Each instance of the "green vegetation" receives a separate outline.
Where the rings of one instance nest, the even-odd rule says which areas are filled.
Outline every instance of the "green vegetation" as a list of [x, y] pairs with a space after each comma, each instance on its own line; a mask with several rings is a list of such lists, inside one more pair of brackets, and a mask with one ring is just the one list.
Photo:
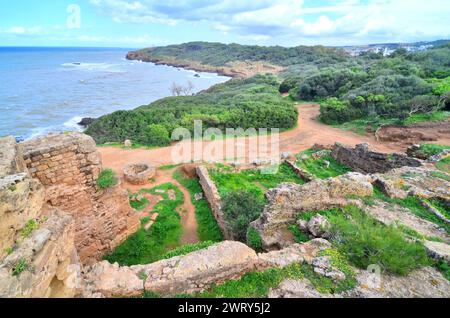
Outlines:
[[131, 111], [119, 111], [102, 117], [94, 122], [85, 132], [90, 135], [99, 143], [118, 142], [129, 139], [142, 144], [152, 146], [162, 146], [170, 144], [170, 135], [175, 128], [183, 127], [193, 132], [194, 128], [194, 120], [202, 120], [204, 130], [211, 127], [220, 129], [224, 132], [224, 128], [261, 128], [274, 127], [282, 129], [293, 128], [297, 123], [297, 111], [292, 102], [283, 98], [278, 91], [278, 80], [272, 75], [259, 75], [249, 79], [235, 79], [223, 84], [219, 84], [195, 96], [189, 96], [169, 97]]
[[198, 224], [198, 234], [200, 241], [205, 242], [211, 241], [214, 242], [219, 242], [223, 240], [223, 235], [211, 210], [206, 199], [204, 198], [200, 200], [195, 200], [195, 195], [203, 192], [198, 179], [196, 178], [189, 179], [180, 172], [176, 171], [173, 175], [175, 179], [189, 191], [193, 205], [195, 206], [196, 219]]
[[[350, 278], [336, 284], [332, 279], [315, 273], [310, 265], [293, 264], [284, 268], [275, 268], [267, 270], [263, 272], [254, 272], [246, 274], [239, 280], [235, 280], [229, 281], [221, 285], [212, 287], [206, 292], [191, 296], [202, 298], [267, 298], [270, 288], [275, 288], [281, 284], [286, 279], [308, 279], [314, 287], [321, 293], [339, 293], [350, 289], [355, 286], [354, 278], [349, 274]], [[189, 295], [182, 295], [188, 298]]]
[[438, 225], [444, 229], [450, 234], [450, 227], [448, 224], [441, 220], [423, 206], [419, 198], [413, 196], [409, 196], [404, 199], [396, 199], [390, 198], [386, 195], [378, 188], [374, 186], [374, 198], [393, 204], [397, 204], [409, 210], [414, 214], [419, 217], [434, 223]]
[[424, 153], [429, 156], [431, 156], [439, 154], [446, 150], [450, 150], [450, 146], [439, 145], [435, 144], [423, 144], [421, 145], [420, 146], [420, 151]]
[[403, 121], [404, 125], [408, 126], [416, 124], [423, 122], [439, 122], [444, 121], [450, 118], [450, 112], [446, 111], [435, 111], [437, 112], [427, 113], [413, 114], [408, 118]]
[[[310, 155], [316, 152], [310, 150], [305, 152], [300, 153], [297, 157], [298, 159], [296, 163], [298, 167], [321, 179], [325, 179], [342, 175], [351, 171], [349, 168], [341, 164], [331, 156], [331, 153], [321, 156], [316, 159]], [[309, 158], [304, 160], [300, 159], [305, 155], [309, 155]]]
[[215, 242], [208, 241], [199, 243], [196, 244], [186, 245], [175, 249], [165, 254], [162, 258], [163, 259], [169, 259], [178, 256], [182, 256], [200, 250], [205, 249], [217, 243]]
[[99, 188], [104, 190], [113, 187], [119, 182], [115, 173], [112, 169], [104, 169], [100, 174], [96, 182]]
[[21, 231], [20, 234], [21, 238], [24, 239], [29, 237], [31, 233], [39, 227], [39, 222], [36, 222], [38, 221], [31, 219], [33, 220], [29, 220]]
[[[158, 217], [152, 227], [147, 231], [142, 228], [114, 250], [111, 254], [107, 255], [104, 259], [112, 263], [118, 262], [121, 266], [127, 266], [151, 263], [162, 259], [167, 252], [179, 246], [179, 241], [182, 235], [181, 218], [176, 209], [184, 202], [183, 194], [177, 187], [169, 183], [154, 188], [150, 190], [142, 190], [155, 195], [161, 195], [163, 199], [155, 207], [153, 213], [158, 213]], [[170, 200], [168, 192], [172, 190], [175, 194], [175, 200]]]
[[224, 203], [224, 207], [225, 217], [231, 231], [235, 234], [237, 239], [243, 242], [247, 241], [246, 236], [249, 224], [258, 218], [262, 212], [266, 203], [265, 192], [269, 189], [274, 188], [282, 183], [287, 182], [302, 184], [304, 183], [287, 164], [281, 164], [277, 171], [270, 171], [253, 169], [235, 173], [231, 167], [221, 165], [217, 165], [214, 169], [210, 169], [210, 176], [215, 183], [222, 198]]
[[189, 43], [159, 47], [149, 48], [138, 51], [140, 55], [152, 60], [156, 60], [169, 62], [174, 61], [195, 61], [205, 65], [218, 66], [224, 66], [228, 63], [238, 61], [264, 61], [270, 63], [284, 66], [300, 64], [316, 61], [320, 63], [345, 60], [346, 56], [345, 52], [340, 49], [327, 48], [322, 46], [309, 47], [307, 46], [301, 46], [289, 48], [277, 46], [273, 47], [252, 46], [246, 45], [199, 42], [191, 42]]
[[278, 171], [273, 171], [277, 173], [265, 173], [265, 171], [257, 170], [245, 170], [238, 173], [233, 172], [232, 168], [226, 166], [218, 165], [214, 169], [210, 169], [210, 176], [215, 183], [221, 196], [225, 196], [229, 193], [244, 190], [251, 192], [256, 196], [264, 200], [264, 194], [266, 190], [277, 187], [280, 183], [290, 182], [300, 184], [304, 183], [286, 163], [279, 166]]
[[[448, 157], [441, 159], [437, 164], [436, 162], [436, 167], [440, 170], [447, 173], [450, 173], [450, 157]], [[443, 178], [445, 180], [449, 181], [449, 176], [447, 175], [444, 176], [446, 177], [442, 177], [444, 175], [441, 175], [441, 178]]]
[[134, 209], [138, 211], [142, 211], [143, 210], [148, 206], [150, 202], [148, 198], [144, 197], [142, 194], [138, 193], [133, 193], [129, 192], [129, 196], [130, 206]]
[[262, 239], [260, 235], [254, 228], [250, 227], [249, 226], [247, 233], [247, 245], [253, 249], [258, 252], [261, 252], [262, 250], [263, 245], [262, 243]]
[[294, 238], [294, 241], [297, 243], [304, 243], [310, 241], [310, 240], [309, 236], [301, 231], [297, 225], [292, 225], [290, 226], [289, 227], [289, 231], [293, 234]]
[[384, 271], [400, 275], [405, 275], [413, 270], [430, 264], [424, 247], [419, 243], [408, 242], [404, 237], [403, 232], [399, 229], [393, 226], [387, 227], [379, 223], [355, 206], [349, 206], [343, 209], [337, 209], [324, 212], [332, 225], [331, 230], [333, 243], [343, 256], [347, 258], [352, 264], [360, 268], [365, 269], [370, 265], [375, 264], [379, 265]]
[[12, 275], [14, 276], [18, 276], [23, 272], [26, 270], [28, 270], [30, 266], [28, 262], [25, 258], [21, 258], [14, 266], [12, 269]]
[[247, 242], [247, 234], [250, 223], [256, 220], [261, 214], [264, 208], [265, 202], [252, 193], [245, 190], [234, 192], [230, 192], [222, 198], [224, 217], [227, 223], [227, 227], [231, 230], [236, 240], [243, 242]]
[[440, 262], [436, 262], [435, 266], [443, 275], [446, 279], [450, 281], [450, 266], [448, 262], [444, 261], [438, 261]]

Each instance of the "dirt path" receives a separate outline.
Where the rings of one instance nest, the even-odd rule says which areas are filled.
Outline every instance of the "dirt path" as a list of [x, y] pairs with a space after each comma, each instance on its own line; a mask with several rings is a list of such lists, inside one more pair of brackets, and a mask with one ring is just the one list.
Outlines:
[[[176, 180], [172, 177], [175, 169], [162, 171], [160, 169], [155, 177], [155, 182], [144, 186], [137, 186], [130, 184], [124, 180], [122, 170], [123, 166], [114, 162], [108, 162], [107, 166], [113, 169], [121, 179], [123, 188], [131, 191], [135, 193], [142, 189], [153, 188], [167, 183], [171, 183], [178, 187], [183, 194], [184, 198], [184, 203], [177, 209], [182, 219], [183, 234], [180, 241], [181, 245], [194, 244], [199, 242], [197, 231], [198, 225], [196, 220], [195, 209], [191, 199], [189, 191]], [[148, 216], [153, 211], [154, 206], [161, 200], [155, 196], [149, 194], [145, 196], [149, 199], [150, 203], [146, 209], [142, 213], [142, 217]], [[105, 164], [104, 159], [103, 162]]]
[[[372, 149], [384, 152], [388, 152], [405, 151], [398, 144], [390, 143], [383, 143], [376, 141], [374, 136], [362, 136], [352, 132], [339, 129], [320, 123], [315, 119], [319, 116], [320, 109], [319, 105], [312, 104], [298, 105], [299, 113], [298, 126], [291, 130], [280, 134], [280, 139], [279, 144], [281, 152], [286, 152], [297, 153], [310, 148], [316, 143], [328, 145], [336, 142], [340, 142], [350, 146], [366, 142], [370, 143]], [[102, 147], [98, 149], [102, 155], [104, 166], [114, 168], [119, 171], [126, 165], [133, 162], [149, 162], [156, 166], [161, 166], [173, 163], [172, 156], [172, 152], [175, 146], [168, 147], [149, 150], [143, 149], [124, 150], [113, 147]], [[237, 138], [234, 143], [236, 149], [245, 147], [248, 140]], [[213, 141], [211, 142], [203, 141], [203, 148], [215, 146], [211, 144], [222, 141]], [[267, 144], [269, 148], [272, 144], [270, 139]], [[198, 145], [202, 141], [198, 141], [193, 143]], [[243, 160], [249, 159], [247, 158], [240, 158]]]

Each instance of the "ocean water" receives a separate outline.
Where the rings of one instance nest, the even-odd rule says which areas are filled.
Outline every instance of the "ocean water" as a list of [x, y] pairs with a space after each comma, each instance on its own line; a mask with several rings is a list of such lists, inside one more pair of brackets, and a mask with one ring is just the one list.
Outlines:
[[195, 76], [197, 72], [124, 59], [129, 49], [79, 48], [0, 48], [0, 136], [12, 135], [21, 138], [28, 139], [52, 132], [83, 130], [77, 123], [84, 117], [98, 117], [119, 110], [129, 110], [165, 97], [170, 96], [170, 88], [173, 83], [184, 85], [191, 81], [196, 92], [206, 89], [215, 84], [227, 81], [229, 78], [208, 73], [198, 73], [200, 77]]

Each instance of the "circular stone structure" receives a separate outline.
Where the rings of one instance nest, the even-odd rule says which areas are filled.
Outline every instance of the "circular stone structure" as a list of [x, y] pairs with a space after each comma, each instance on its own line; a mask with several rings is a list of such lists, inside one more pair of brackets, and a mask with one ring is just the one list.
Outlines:
[[157, 170], [152, 166], [148, 164], [144, 163], [140, 163], [138, 164], [133, 164], [127, 165], [124, 169], [124, 176], [126, 181], [134, 185], [144, 185], [148, 183], [150, 179], [154, 177]]

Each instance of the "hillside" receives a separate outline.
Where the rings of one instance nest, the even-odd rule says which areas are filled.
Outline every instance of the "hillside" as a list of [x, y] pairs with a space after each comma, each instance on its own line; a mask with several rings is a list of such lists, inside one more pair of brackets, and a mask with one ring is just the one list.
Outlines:
[[[125, 139], [131, 139], [138, 143], [155, 146], [169, 145], [169, 132], [178, 127], [192, 127], [193, 119], [202, 119], [207, 127], [230, 128], [240, 127], [245, 128], [277, 127], [282, 129], [291, 128], [295, 125], [296, 111], [290, 102], [282, 98], [278, 93], [288, 93], [293, 101], [312, 101], [321, 104], [320, 120], [326, 124], [335, 125], [361, 133], [374, 133], [380, 126], [388, 124], [409, 125], [424, 121], [444, 121], [449, 118], [450, 66], [450, 43], [411, 53], [404, 49], [399, 49], [387, 57], [383, 53], [367, 52], [354, 58], [341, 49], [321, 47], [267, 47], [198, 42], [151, 48], [129, 53], [127, 58], [179, 66], [204, 71], [217, 72], [246, 79], [236, 79], [196, 95], [167, 98], [129, 112], [118, 112], [103, 117], [96, 121], [87, 131], [98, 143], [121, 142]], [[271, 72], [274, 76], [259, 76]]]

